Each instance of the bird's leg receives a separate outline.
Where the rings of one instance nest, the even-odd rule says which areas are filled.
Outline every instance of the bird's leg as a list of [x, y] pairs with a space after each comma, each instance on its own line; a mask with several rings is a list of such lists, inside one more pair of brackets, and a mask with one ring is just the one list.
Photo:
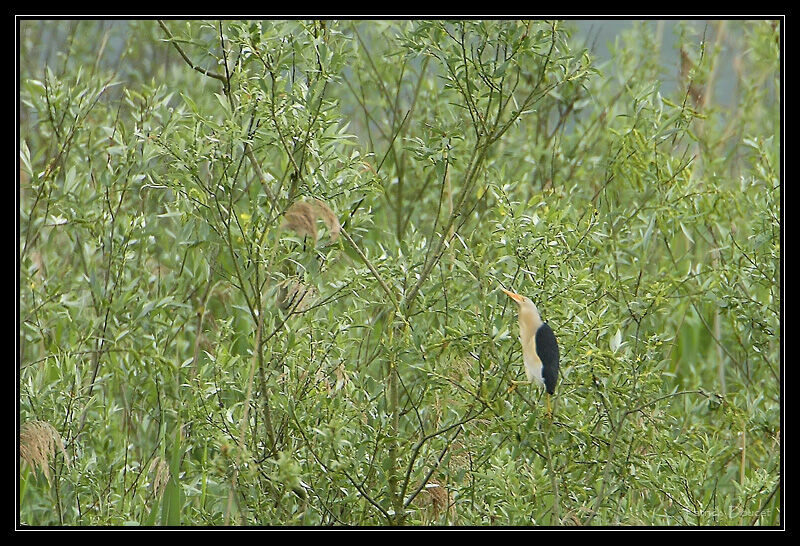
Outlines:
[[531, 381], [519, 381], [511, 380], [511, 386], [507, 391], [507, 393], [511, 393], [520, 385], [526, 385], [531, 384]]
[[552, 414], [550, 402], [550, 395], [549, 393], [545, 393], [546, 401], [546, 412], [549, 419], [552, 419]]

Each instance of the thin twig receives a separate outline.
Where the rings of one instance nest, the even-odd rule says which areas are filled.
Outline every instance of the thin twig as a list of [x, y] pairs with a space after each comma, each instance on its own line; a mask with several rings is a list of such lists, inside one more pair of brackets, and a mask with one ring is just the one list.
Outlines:
[[173, 36], [162, 20], [157, 20], [158, 23], [164, 31], [168, 38], [168, 39], [176, 49], [185, 62], [193, 69], [207, 76], [218, 80], [227, 86], [228, 81], [224, 75], [196, 66], [188, 57], [180, 46], [175, 40]]
[[341, 229], [341, 233], [356, 252], [364, 263], [369, 269], [374, 277], [378, 282], [382, 289], [386, 293], [394, 307], [400, 317], [403, 317], [400, 307], [394, 294], [388, 286], [380, 274], [371, 262], [366, 256], [360, 248], [353, 240], [343, 227]]

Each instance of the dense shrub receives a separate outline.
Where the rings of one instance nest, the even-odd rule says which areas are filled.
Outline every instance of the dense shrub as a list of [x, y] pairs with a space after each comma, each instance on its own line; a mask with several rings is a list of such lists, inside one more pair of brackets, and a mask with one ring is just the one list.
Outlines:
[[[20, 522], [35, 525], [780, 525], [780, 25], [769, 20], [674, 25], [676, 48], [663, 53], [661, 22], [631, 24], [601, 65], [564, 22], [490, 21], [20, 21], [19, 328]], [[514, 309], [498, 289], [502, 284], [531, 296], [559, 338], [562, 375], [550, 416], [536, 386], [511, 386], [524, 377]], [[725, 58], [736, 69], [730, 105], [714, 99]]]

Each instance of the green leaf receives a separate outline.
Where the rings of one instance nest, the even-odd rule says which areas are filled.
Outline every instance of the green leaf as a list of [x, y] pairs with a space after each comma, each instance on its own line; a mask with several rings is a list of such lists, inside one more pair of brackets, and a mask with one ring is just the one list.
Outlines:
[[695, 244], [694, 240], [689, 233], [689, 232], [683, 222], [679, 222], [680, 227], [684, 235], [688, 240], [691, 244]]
[[618, 328], [615, 333], [611, 337], [609, 343], [610, 348], [612, 352], [616, 353], [622, 343], [622, 334], [620, 329]]

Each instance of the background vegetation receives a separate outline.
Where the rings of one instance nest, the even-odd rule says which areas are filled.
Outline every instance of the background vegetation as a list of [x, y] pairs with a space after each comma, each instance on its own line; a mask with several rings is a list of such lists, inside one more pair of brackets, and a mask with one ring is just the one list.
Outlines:
[[[726, 21], [702, 24], [635, 23], [612, 44], [610, 60], [598, 62], [585, 40], [573, 36], [574, 23], [549, 21], [21, 21], [19, 25], [19, 522], [37, 525], [780, 525], [780, 24], [776, 21]], [[538, 388], [510, 385], [523, 377], [515, 309], [498, 289], [502, 284], [532, 297], [559, 338], [563, 371], [551, 418]], [[733, 60], [731, 104], [715, 101], [722, 55]], [[674, 33], [675, 45], [664, 51], [664, 33]]]

